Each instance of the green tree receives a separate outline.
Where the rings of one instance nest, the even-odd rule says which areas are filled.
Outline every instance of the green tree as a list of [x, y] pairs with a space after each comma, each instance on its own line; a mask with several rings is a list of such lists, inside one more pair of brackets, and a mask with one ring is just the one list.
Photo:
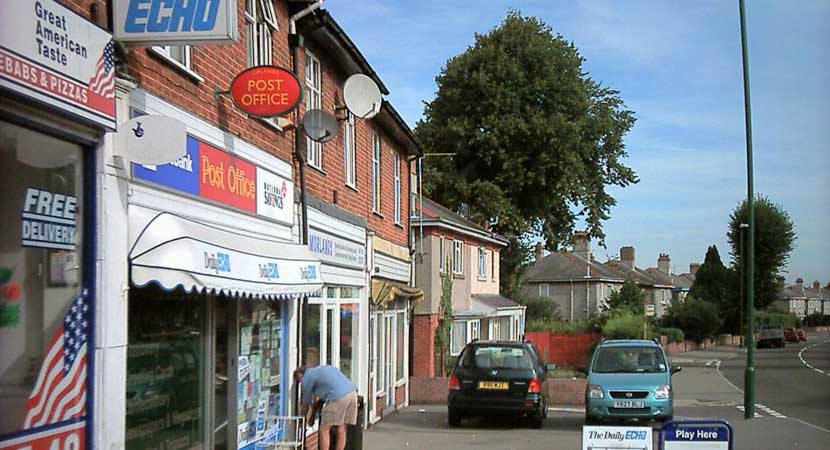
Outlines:
[[435, 332], [434, 339], [435, 350], [434, 357], [434, 367], [436, 376], [444, 376], [447, 370], [447, 366], [450, 359], [450, 338], [452, 330], [452, 289], [453, 281], [450, 273], [441, 276], [441, 296], [438, 314], [438, 325]]
[[[574, 45], [537, 18], [510, 11], [502, 23], [486, 34], [476, 35], [474, 44], [449, 60], [436, 78], [437, 96], [425, 106], [424, 119], [417, 124], [416, 133], [419, 140], [430, 152], [452, 153], [452, 157], [426, 157], [424, 167], [424, 192], [431, 198], [456, 210], [463, 203], [470, 219], [478, 221], [498, 216], [495, 231], [507, 236], [535, 235], [544, 238], [548, 249], [555, 250], [559, 244], [569, 241], [576, 222], [584, 220], [591, 237], [604, 241], [602, 225], [616, 201], [606, 189], [610, 186], [626, 186], [638, 181], [634, 171], [621, 162], [627, 156], [623, 139], [636, 120], [615, 91], [590, 78], [582, 66], [584, 59]], [[526, 258], [507, 259], [502, 267], [502, 287], [509, 287], [520, 274], [517, 269]]]
[[698, 270], [695, 276], [695, 280], [690, 290], [689, 295], [701, 300], [709, 302], [717, 306], [726, 331], [734, 331], [738, 330], [739, 314], [739, 293], [734, 290], [735, 272], [723, 265], [717, 246], [712, 244], [708, 249], [703, 263]]
[[[780, 293], [781, 286], [776, 277], [784, 270], [790, 253], [795, 247], [796, 236], [792, 220], [784, 208], [765, 196], [757, 195], [754, 204], [755, 235], [754, 282], [754, 306], [763, 309], [776, 300]], [[737, 273], [745, 273], [745, 262], [748, 243], [748, 234], [741, 239], [740, 223], [748, 223], [748, 213], [745, 199], [731, 214], [727, 236], [732, 249], [731, 256]], [[740, 291], [740, 284], [733, 288]], [[736, 283], [740, 282], [740, 277], [736, 277]], [[739, 248], [743, 240], [744, 248]]]
[[646, 294], [633, 280], [627, 279], [619, 291], [613, 291], [609, 296], [607, 302], [609, 309], [613, 311], [625, 311], [630, 312], [636, 315], [642, 316]]
[[689, 296], [682, 302], [673, 303], [669, 310], [667, 315], [662, 320], [664, 326], [669, 326], [678, 328], [682, 330], [686, 338], [699, 343], [708, 338], [714, 337], [722, 325], [717, 306], [712, 303]]

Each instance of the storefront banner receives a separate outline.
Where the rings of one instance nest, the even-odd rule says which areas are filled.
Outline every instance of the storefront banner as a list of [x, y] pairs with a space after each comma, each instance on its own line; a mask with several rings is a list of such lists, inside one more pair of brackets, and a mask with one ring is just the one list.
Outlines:
[[115, 57], [111, 34], [54, 0], [16, 0], [3, 2], [3, 10], [0, 16], [0, 86], [56, 108], [85, 118], [110, 129], [115, 129]]
[[653, 436], [651, 427], [611, 426], [583, 426], [582, 447], [583, 450], [603, 449], [653, 450]]
[[293, 224], [293, 185], [291, 181], [192, 137], [188, 135], [186, 154], [170, 164], [156, 165], [147, 165], [133, 164], [133, 178], [149, 181], [172, 189], [212, 200], [216, 202], [288, 224]]
[[166, 44], [190, 45], [201, 43], [217, 44], [222, 43], [234, 43], [238, 36], [236, 16], [236, 2], [232, 0], [113, 0], [113, 22], [116, 38], [127, 43], [150, 45]]
[[365, 262], [365, 245], [360, 244], [340, 238], [319, 230], [309, 229], [309, 249], [324, 262], [359, 269], [363, 269]]
[[0, 442], [0, 450], [32, 450], [75, 449], [80, 450], [86, 448], [85, 443], [85, 429], [86, 423], [82, 421], [26, 435]]

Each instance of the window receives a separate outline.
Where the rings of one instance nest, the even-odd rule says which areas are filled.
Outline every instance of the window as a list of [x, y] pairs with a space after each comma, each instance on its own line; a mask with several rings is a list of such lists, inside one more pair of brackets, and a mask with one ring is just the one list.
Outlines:
[[355, 116], [350, 112], [348, 112], [344, 128], [344, 172], [345, 184], [353, 188], [356, 188], [355, 146]]
[[381, 144], [379, 135], [373, 131], [373, 142], [372, 165], [371, 171], [372, 177], [372, 196], [373, 202], [372, 204], [373, 212], [380, 213], [381, 207], [381, 192], [380, 188], [381, 166], [380, 168], [381, 160]]
[[396, 313], [396, 326], [397, 330], [396, 337], [396, 384], [405, 381], [404, 363], [406, 358], [405, 351], [405, 314], [402, 310]]
[[440, 273], [444, 273], [445, 267], [445, 259], [444, 238], [439, 236], [438, 250], [438, 254], [439, 260], [438, 264]]
[[394, 184], [394, 221], [397, 225], [401, 223], [401, 185], [400, 162], [400, 158], [397, 152], [393, 152], [393, 162]]
[[490, 259], [491, 265], [491, 277], [494, 282], [496, 279], [496, 272], [495, 263], [496, 257], [495, 257], [497, 253], [495, 251], [491, 251], [491, 261]]
[[482, 278], [486, 278], [486, 250], [482, 247], [478, 247], [478, 276]]
[[471, 341], [480, 338], [480, 326], [481, 324], [479, 320], [475, 320], [477, 321], [471, 321], [470, 324], [470, 337]]
[[246, 57], [247, 67], [272, 64], [272, 52], [273, 39], [272, 35], [273, 31], [278, 29], [275, 13], [272, 0], [245, 0]]
[[550, 296], [549, 291], [549, 284], [540, 284], [539, 287], [539, 296], [542, 297], [548, 297]]
[[452, 326], [451, 341], [451, 355], [458, 355], [463, 349], [467, 342], [467, 330], [468, 326], [466, 321], [455, 321]]
[[463, 241], [458, 240], [454, 240], [453, 244], [454, 246], [452, 258], [452, 269], [453, 273], [462, 274], [463, 272]]
[[[306, 55], [305, 76], [306, 96], [305, 101], [306, 111], [314, 109], [321, 109], [322, 105], [322, 78], [320, 62], [307, 50]], [[322, 154], [321, 150], [322, 144], [314, 141], [306, 136], [307, 161], [310, 166], [322, 169]]]

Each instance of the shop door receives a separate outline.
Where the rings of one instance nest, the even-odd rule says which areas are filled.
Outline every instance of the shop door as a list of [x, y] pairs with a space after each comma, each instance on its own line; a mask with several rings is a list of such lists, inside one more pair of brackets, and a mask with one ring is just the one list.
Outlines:
[[370, 315], [369, 320], [369, 339], [370, 343], [369, 356], [369, 375], [368, 384], [369, 394], [367, 399], [368, 403], [368, 416], [370, 420], [375, 418], [376, 410], [375, 412], [377, 385], [376, 387], [377, 371], [376, 367], [378, 360], [377, 356], [378, 342], [378, 336], [376, 323], [376, 319], [374, 315]]
[[326, 328], [324, 334], [326, 337], [324, 352], [325, 362], [322, 364], [330, 365], [336, 367], [340, 367], [339, 354], [339, 321], [338, 306], [335, 304], [326, 305], [325, 312], [325, 323]]
[[395, 325], [394, 314], [386, 314], [384, 317], [384, 356], [383, 360], [384, 364], [384, 388], [387, 394], [385, 404], [386, 408], [390, 408], [394, 405], [395, 391], [394, 353], [395, 347]]

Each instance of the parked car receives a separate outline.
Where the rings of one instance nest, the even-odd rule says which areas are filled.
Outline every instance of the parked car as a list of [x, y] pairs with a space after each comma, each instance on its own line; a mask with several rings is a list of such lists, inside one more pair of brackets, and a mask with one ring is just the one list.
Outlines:
[[799, 337], [797, 333], [795, 328], [791, 327], [785, 327], [783, 330], [785, 342], [799, 342]]
[[663, 349], [657, 341], [643, 340], [609, 340], [600, 342], [595, 350], [589, 368], [580, 368], [580, 371], [586, 374], [588, 383], [585, 395], [586, 410], [585, 414], [586, 424], [591, 424], [610, 419], [638, 419], [669, 420], [673, 418], [673, 393], [671, 381], [671, 375], [681, 370], [680, 367], [669, 367]]
[[785, 341], [784, 330], [780, 325], [778, 326], [765, 325], [758, 331], [757, 344], [758, 348], [769, 347], [785, 347]]
[[547, 414], [548, 396], [546, 371], [555, 369], [554, 364], [542, 365], [536, 349], [530, 342], [514, 341], [472, 341], [465, 346], [450, 376], [448, 398], [448, 421], [450, 426], [455, 427], [461, 425], [461, 419], [476, 416], [499, 415], [521, 416], [527, 420], [533, 428], [541, 428]]
[[807, 341], [807, 334], [805, 330], [800, 328], [796, 330], [796, 331], [799, 341]]

